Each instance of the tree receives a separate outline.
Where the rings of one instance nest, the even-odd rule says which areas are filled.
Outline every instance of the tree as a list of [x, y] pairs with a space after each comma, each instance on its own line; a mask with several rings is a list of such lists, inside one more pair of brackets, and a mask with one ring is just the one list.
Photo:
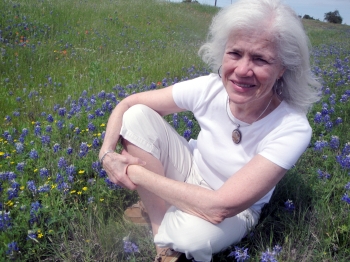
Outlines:
[[331, 12], [325, 13], [324, 18], [324, 20], [328, 21], [328, 22], [337, 24], [341, 24], [343, 19], [342, 18], [340, 15], [338, 10], [333, 11], [335, 12]]
[[305, 19], [316, 20], [314, 18], [307, 14], [306, 13], [303, 17], [303, 19]]

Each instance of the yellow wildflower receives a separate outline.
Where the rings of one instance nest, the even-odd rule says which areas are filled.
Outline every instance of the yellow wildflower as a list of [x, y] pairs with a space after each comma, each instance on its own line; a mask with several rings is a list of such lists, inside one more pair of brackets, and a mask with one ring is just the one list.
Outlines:
[[20, 190], [24, 190], [25, 188], [25, 186], [21, 186], [20, 189]]
[[100, 198], [100, 202], [103, 202], [105, 200], [102, 198]]
[[34, 173], [36, 173], [38, 170], [39, 169], [34, 169]]
[[99, 126], [104, 127], [105, 125], [105, 123], [103, 123]]
[[76, 190], [73, 190], [69, 192], [72, 194], [76, 193]]
[[51, 184], [51, 189], [53, 189], [57, 187], [57, 184], [53, 184], [52, 186]]
[[44, 235], [41, 233], [39, 233], [38, 236], [39, 239], [43, 237]]
[[88, 187], [83, 187], [82, 189], [83, 191], [87, 191], [88, 189]]
[[82, 194], [82, 191], [78, 191], [77, 194], [80, 195]]
[[4, 152], [0, 152], [0, 156], [3, 156], [5, 153]]
[[86, 172], [84, 170], [80, 170], [79, 169], [78, 174], [84, 174]]

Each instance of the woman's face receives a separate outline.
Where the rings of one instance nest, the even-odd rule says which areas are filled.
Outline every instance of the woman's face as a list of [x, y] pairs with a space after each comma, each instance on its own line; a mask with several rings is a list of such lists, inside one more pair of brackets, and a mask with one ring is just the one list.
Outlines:
[[271, 37], [267, 34], [260, 34], [256, 33], [251, 35], [240, 33], [235, 35], [234, 40], [231, 36], [226, 45], [225, 52], [223, 58], [221, 73], [222, 80], [230, 100], [236, 104], [246, 104], [269, 101], [272, 93], [272, 89], [275, 81], [283, 75], [284, 69], [278, 58], [275, 44], [271, 41]]

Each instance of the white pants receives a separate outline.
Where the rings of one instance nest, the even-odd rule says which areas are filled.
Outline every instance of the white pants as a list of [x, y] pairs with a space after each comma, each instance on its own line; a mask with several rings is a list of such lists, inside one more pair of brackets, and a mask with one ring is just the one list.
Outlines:
[[[219, 224], [213, 224], [203, 219], [181, 211], [172, 205], [167, 211], [161, 224], [158, 233], [154, 238], [154, 242], [160, 247], [169, 247], [175, 250], [186, 254], [187, 259], [193, 258], [197, 261], [211, 261], [212, 255], [221, 251], [231, 245], [239, 242], [257, 223], [259, 218], [259, 214], [251, 209], [248, 209], [233, 217], [228, 218]], [[196, 165], [193, 160], [192, 153], [187, 141], [181, 136], [156, 112], [144, 105], [135, 105], [124, 114], [122, 127], [120, 133], [122, 137], [140, 148], [150, 153], [155, 157], [160, 160], [164, 168], [166, 177], [176, 180], [212, 189], [201, 177], [197, 170]]]

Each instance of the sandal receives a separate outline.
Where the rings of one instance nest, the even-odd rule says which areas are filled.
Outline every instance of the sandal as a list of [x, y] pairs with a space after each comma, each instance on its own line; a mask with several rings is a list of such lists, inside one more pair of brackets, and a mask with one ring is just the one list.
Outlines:
[[142, 226], [149, 226], [151, 223], [147, 212], [142, 202], [143, 201], [138, 201], [138, 202], [127, 208], [124, 212], [124, 213], [123, 217], [125, 221], [130, 222], [137, 225]]
[[183, 254], [170, 248], [168, 248], [163, 250], [155, 257], [155, 258], [154, 262], [175, 262], [180, 261], [180, 256]]

